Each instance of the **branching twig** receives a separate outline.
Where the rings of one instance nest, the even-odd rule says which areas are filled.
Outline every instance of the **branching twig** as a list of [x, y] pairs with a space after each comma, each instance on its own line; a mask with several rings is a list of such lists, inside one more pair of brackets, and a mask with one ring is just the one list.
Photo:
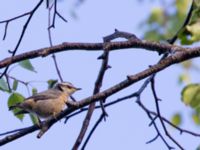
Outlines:
[[57, 16], [62, 20], [65, 22], [67, 22], [67, 20], [58, 12], [57, 7], [57, 0], [55, 0], [53, 4], [51, 4], [53, 5], [49, 7], [49, 12], [54, 5], [54, 8], [53, 17], [51, 25], [49, 25], [48, 29], [49, 27], [49, 29], [54, 28], [55, 28], [55, 24], [56, 16]]
[[181, 150], [184, 150], [184, 148], [170, 135], [168, 131], [162, 118], [159, 106], [159, 102], [158, 104], [159, 100], [159, 97], [158, 99], [155, 89], [154, 77], [153, 79], [152, 77], [151, 83], [151, 87], [155, 101], [157, 114], [159, 116], [157, 116], [159, 119], [162, 126], [167, 137], [169, 137], [169, 139], [175, 143]]
[[[40, 0], [38, 4], [33, 8], [33, 10], [27, 13], [25, 13], [16, 17], [6, 20], [0, 22], [1, 23], [6, 23], [5, 32], [4, 37], [6, 37], [7, 30], [8, 24], [11, 21], [18, 19], [27, 15], [29, 15], [29, 16], [26, 22], [23, 27], [21, 34], [17, 43], [13, 51], [11, 51], [12, 54], [11, 59], [12, 59], [14, 55], [15, 57], [15, 55], [22, 40], [24, 36], [26, 30], [34, 14], [41, 4], [42, 4], [43, 0]], [[6, 65], [6, 67], [4, 71], [0, 76], [0, 78], [4, 75], [5, 75], [9, 67], [9, 65]]]
[[[156, 138], [154, 138], [147, 142], [147, 144], [152, 142], [156, 140], [157, 138], [157, 136], [159, 136], [168, 148], [169, 150], [174, 149], [174, 148], [170, 146], [162, 135], [160, 131], [159, 132], [159, 128], [158, 128], [156, 123], [153, 121], [152, 121], [152, 125], [153, 125], [157, 133]], [[140, 99], [140, 97], [138, 97], [137, 102], [140, 107], [145, 111], [150, 120], [154, 120], [153, 119], [153, 118], [150, 113], [148, 109], [146, 109], [146, 108], [142, 103]]]
[[[53, 6], [53, 4], [49, 7], [48, 8], [48, 30], [47, 28], [48, 32], [49, 42], [51, 47], [53, 46], [52, 37], [51, 31], [51, 27], [55, 27], [55, 24], [54, 26], [55, 22], [55, 17], [53, 17], [53, 24], [52, 22], [53, 26], [51, 24], [51, 10]], [[53, 52], [52, 56], [54, 63], [57, 74], [61, 82], [63, 82], [63, 77], [62, 79], [61, 73], [59, 69], [56, 57], [54, 53]], [[57, 9], [56, 11], [57, 7], [56, 9], [57, 3], [57, 1], [55, 1], [54, 4], [55, 11], [54, 12], [54, 16], [55, 16]]]

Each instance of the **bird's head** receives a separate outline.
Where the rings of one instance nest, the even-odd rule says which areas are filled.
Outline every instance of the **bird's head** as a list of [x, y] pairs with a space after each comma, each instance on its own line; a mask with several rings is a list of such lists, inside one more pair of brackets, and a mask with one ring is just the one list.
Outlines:
[[60, 82], [62, 83], [58, 83], [56, 87], [57, 88], [66, 93], [70, 95], [79, 90], [81, 90], [81, 88], [79, 88], [75, 87], [72, 83], [68, 82]]

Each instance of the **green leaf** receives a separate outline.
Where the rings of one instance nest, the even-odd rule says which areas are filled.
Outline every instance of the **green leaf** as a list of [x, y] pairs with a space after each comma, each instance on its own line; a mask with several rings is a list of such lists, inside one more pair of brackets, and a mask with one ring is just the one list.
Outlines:
[[190, 84], [188, 85], [183, 89], [181, 94], [182, 96], [182, 101], [187, 105], [191, 106], [192, 108], [196, 108], [200, 106], [200, 84]]
[[6, 81], [5, 82], [4, 78], [1, 78], [0, 81], [0, 90], [8, 92], [10, 92]]
[[[23, 102], [25, 98], [20, 94], [15, 92], [16, 93], [13, 93], [9, 96], [8, 101], [8, 107], [15, 105], [15, 104]], [[16, 115], [16, 117], [22, 121], [24, 117], [24, 114], [19, 114], [21, 115]], [[21, 110], [17, 108], [13, 110], [12, 110], [14, 114], [20, 111]]]
[[47, 81], [48, 85], [48, 89], [53, 88], [58, 81], [59, 80], [54, 80], [52, 79]]
[[35, 69], [29, 60], [26, 60], [19, 62], [19, 64], [21, 67], [30, 71], [36, 72]]
[[13, 89], [15, 92], [18, 86], [18, 81], [16, 80], [14, 80], [12, 89]]
[[182, 118], [180, 113], [176, 113], [176, 115], [175, 113], [171, 119], [171, 121], [174, 125], [179, 126], [182, 122]]
[[38, 94], [37, 93], [37, 89], [36, 88], [32, 88], [32, 95]]
[[39, 120], [38, 120], [37, 116], [33, 115], [34, 114], [29, 114], [32, 122], [34, 124], [39, 124]]

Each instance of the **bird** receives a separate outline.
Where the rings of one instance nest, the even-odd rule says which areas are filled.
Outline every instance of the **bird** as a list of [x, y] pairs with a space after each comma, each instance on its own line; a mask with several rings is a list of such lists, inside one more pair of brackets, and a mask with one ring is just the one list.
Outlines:
[[27, 113], [35, 114], [38, 117], [39, 121], [40, 122], [41, 122], [40, 119], [43, 118], [47, 118], [54, 117], [63, 110], [65, 106], [69, 101], [69, 97], [75, 92], [79, 90], [81, 90], [81, 88], [79, 88], [75, 87], [72, 83], [68, 82], [60, 82], [62, 83], [58, 83], [55, 87], [39, 93], [35, 94], [34, 95], [27, 98], [22, 102], [20, 103], [18, 103], [9, 107], [9, 110], [13, 110], [17, 108], [20, 108], [20, 111], [14, 114], [17, 115]]

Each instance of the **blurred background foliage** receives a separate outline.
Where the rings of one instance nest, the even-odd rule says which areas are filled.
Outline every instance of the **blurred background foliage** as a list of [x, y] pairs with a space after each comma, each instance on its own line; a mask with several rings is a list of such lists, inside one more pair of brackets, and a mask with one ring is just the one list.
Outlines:
[[[161, 5], [160, 6], [153, 8], [147, 19], [141, 23], [142, 29], [145, 31], [143, 37], [144, 39], [154, 41], [160, 42], [164, 42], [171, 38], [177, 33], [178, 39], [175, 44], [179, 45], [188, 46], [198, 46], [200, 38], [200, 0], [194, 0], [193, 5], [191, 0], [172, 0], [174, 1], [160, 0]], [[199, 71], [199, 65], [196, 64], [191, 60], [184, 62], [180, 64], [184, 71], [179, 75], [178, 83], [185, 86], [182, 91], [181, 95], [183, 103], [192, 108], [191, 116], [193, 121], [196, 125], [200, 125], [200, 84], [191, 82], [192, 80], [190, 75], [190, 71], [193, 70]], [[176, 125], [181, 125], [182, 119], [181, 112], [174, 114], [171, 119], [172, 123]], [[192, 14], [188, 24], [182, 28], [181, 27], [185, 20], [188, 14], [188, 13], [192, 3]]]

